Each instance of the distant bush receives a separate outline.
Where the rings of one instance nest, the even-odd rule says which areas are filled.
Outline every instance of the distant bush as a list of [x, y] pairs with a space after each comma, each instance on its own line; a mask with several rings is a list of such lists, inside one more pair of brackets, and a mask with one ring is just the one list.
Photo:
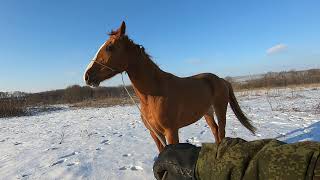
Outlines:
[[309, 69], [311, 70], [299, 71], [290, 70], [292, 71], [272, 72], [270, 72], [266, 74], [265, 74], [260, 78], [250, 79], [243, 82], [238, 82], [234, 80], [234, 79], [230, 77], [226, 77], [225, 79], [232, 83], [234, 89], [239, 89], [237, 90], [245, 89], [264, 88], [283, 87], [301, 85], [313, 84], [320, 83], [320, 69]]
[[26, 115], [27, 113], [26, 107], [26, 103], [24, 99], [14, 98], [3, 98], [1, 99], [0, 100], [0, 118], [4, 117], [21, 116]]
[[[100, 100], [110, 98], [124, 98], [128, 97], [123, 87], [105, 87], [91, 88], [87, 86], [72, 85], [72, 86], [67, 87], [66, 89], [62, 89], [37, 93], [30, 94], [26, 95], [26, 99], [27, 103], [29, 106], [38, 105], [43, 105], [62, 104], [66, 104], [66, 103], [70, 104], [91, 100]], [[131, 94], [134, 94], [133, 89], [131, 86], [126, 87], [128, 88]]]

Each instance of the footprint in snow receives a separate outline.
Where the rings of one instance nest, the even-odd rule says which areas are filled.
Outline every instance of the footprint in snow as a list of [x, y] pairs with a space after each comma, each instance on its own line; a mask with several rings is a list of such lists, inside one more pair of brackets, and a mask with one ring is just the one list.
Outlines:
[[201, 144], [197, 137], [192, 137], [188, 139], [187, 138], [186, 142], [197, 146], [200, 146]]
[[120, 133], [119, 132], [114, 132], [111, 134], [115, 135]]
[[108, 145], [110, 144], [109, 141], [109, 140], [103, 140], [99, 143], [101, 144]]
[[92, 132], [87, 135], [90, 137], [91, 137], [91, 136], [99, 134], [98, 132]]
[[68, 159], [63, 159], [59, 160], [50, 165], [51, 167], [56, 165], [61, 164], [67, 160]]
[[70, 166], [68, 167], [80, 164], [80, 162], [76, 161], [77, 162], [72, 162], [67, 164], [66, 166]]
[[65, 166], [72, 166], [76, 164], [74, 163], [70, 163]]
[[15, 145], [19, 145], [23, 143], [20, 142], [19, 142], [12, 143]]
[[51, 147], [53, 148], [48, 148], [47, 151], [53, 150], [57, 150], [59, 148], [55, 147]]
[[118, 169], [121, 170], [125, 170], [130, 169], [128, 167], [124, 166]]
[[131, 169], [129, 170], [136, 171], [142, 170], [144, 169], [140, 166], [124, 166], [118, 169], [121, 170], [126, 170]]
[[59, 159], [65, 158], [75, 155], [79, 154], [79, 152], [75, 151], [71, 153], [60, 157]]
[[22, 174], [21, 177], [24, 178], [25, 178], [31, 175], [32, 174]]

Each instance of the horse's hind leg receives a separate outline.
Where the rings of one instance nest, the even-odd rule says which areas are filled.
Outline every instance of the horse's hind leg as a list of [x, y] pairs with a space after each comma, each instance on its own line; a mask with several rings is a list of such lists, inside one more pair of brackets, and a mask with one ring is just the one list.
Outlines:
[[214, 120], [214, 114], [212, 106], [211, 105], [208, 111], [204, 116], [206, 121], [210, 128], [215, 138], [215, 142], [218, 143], [220, 143], [220, 141], [218, 133], [218, 127]]
[[220, 142], [225, 136], [226, 119], [226, 117], [228, 101], [224, 102], [223, 101], [218, 104], [215, 104], [214, 106], [214, 110], [216, 114], [218, 120], [219, 138]]

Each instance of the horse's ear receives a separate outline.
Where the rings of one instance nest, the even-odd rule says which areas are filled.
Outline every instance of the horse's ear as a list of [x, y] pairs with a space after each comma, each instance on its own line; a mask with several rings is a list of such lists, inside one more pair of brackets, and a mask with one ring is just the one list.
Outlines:
[[124, 21], [122, 21], [122, 23], [119, 29], [120, 35], [124, 35], [125, 34], [126, 26]]

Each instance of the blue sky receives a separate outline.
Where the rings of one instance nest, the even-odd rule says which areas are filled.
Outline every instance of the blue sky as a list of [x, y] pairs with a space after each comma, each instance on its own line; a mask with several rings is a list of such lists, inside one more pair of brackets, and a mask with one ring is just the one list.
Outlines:
[[[223, 77], [245, 75], [276, 71], [295, 69], [320, 68], [320, 0], [272, 0], [258, 1], [254, 0], [200, 1], [141, 1], [114, 1], [88, 1], [72, 0], [66, 1], [58, 0], [54, 1], [32, 0], [27, 1], [9, 0], [2, 0], [0, 8], [0, 91], [13, 91], [17, 90], [31, 92], [64, 88], [69, 85], [76, 84], [84, 85], [82, 78], [83, 72], [90, 60], [104, 41], [108, 39], [107, 32], [118, 27], [123, 19], [127, 23], [127, 33], [137, 44], [142, 44], [160, 67], [165, 70], [180, 76], [185, 76], [201, 72], [211, 72]], [[101, 84], [105, 86], [111, 86], [118, 85], [121, 80], [119, 76]]]

